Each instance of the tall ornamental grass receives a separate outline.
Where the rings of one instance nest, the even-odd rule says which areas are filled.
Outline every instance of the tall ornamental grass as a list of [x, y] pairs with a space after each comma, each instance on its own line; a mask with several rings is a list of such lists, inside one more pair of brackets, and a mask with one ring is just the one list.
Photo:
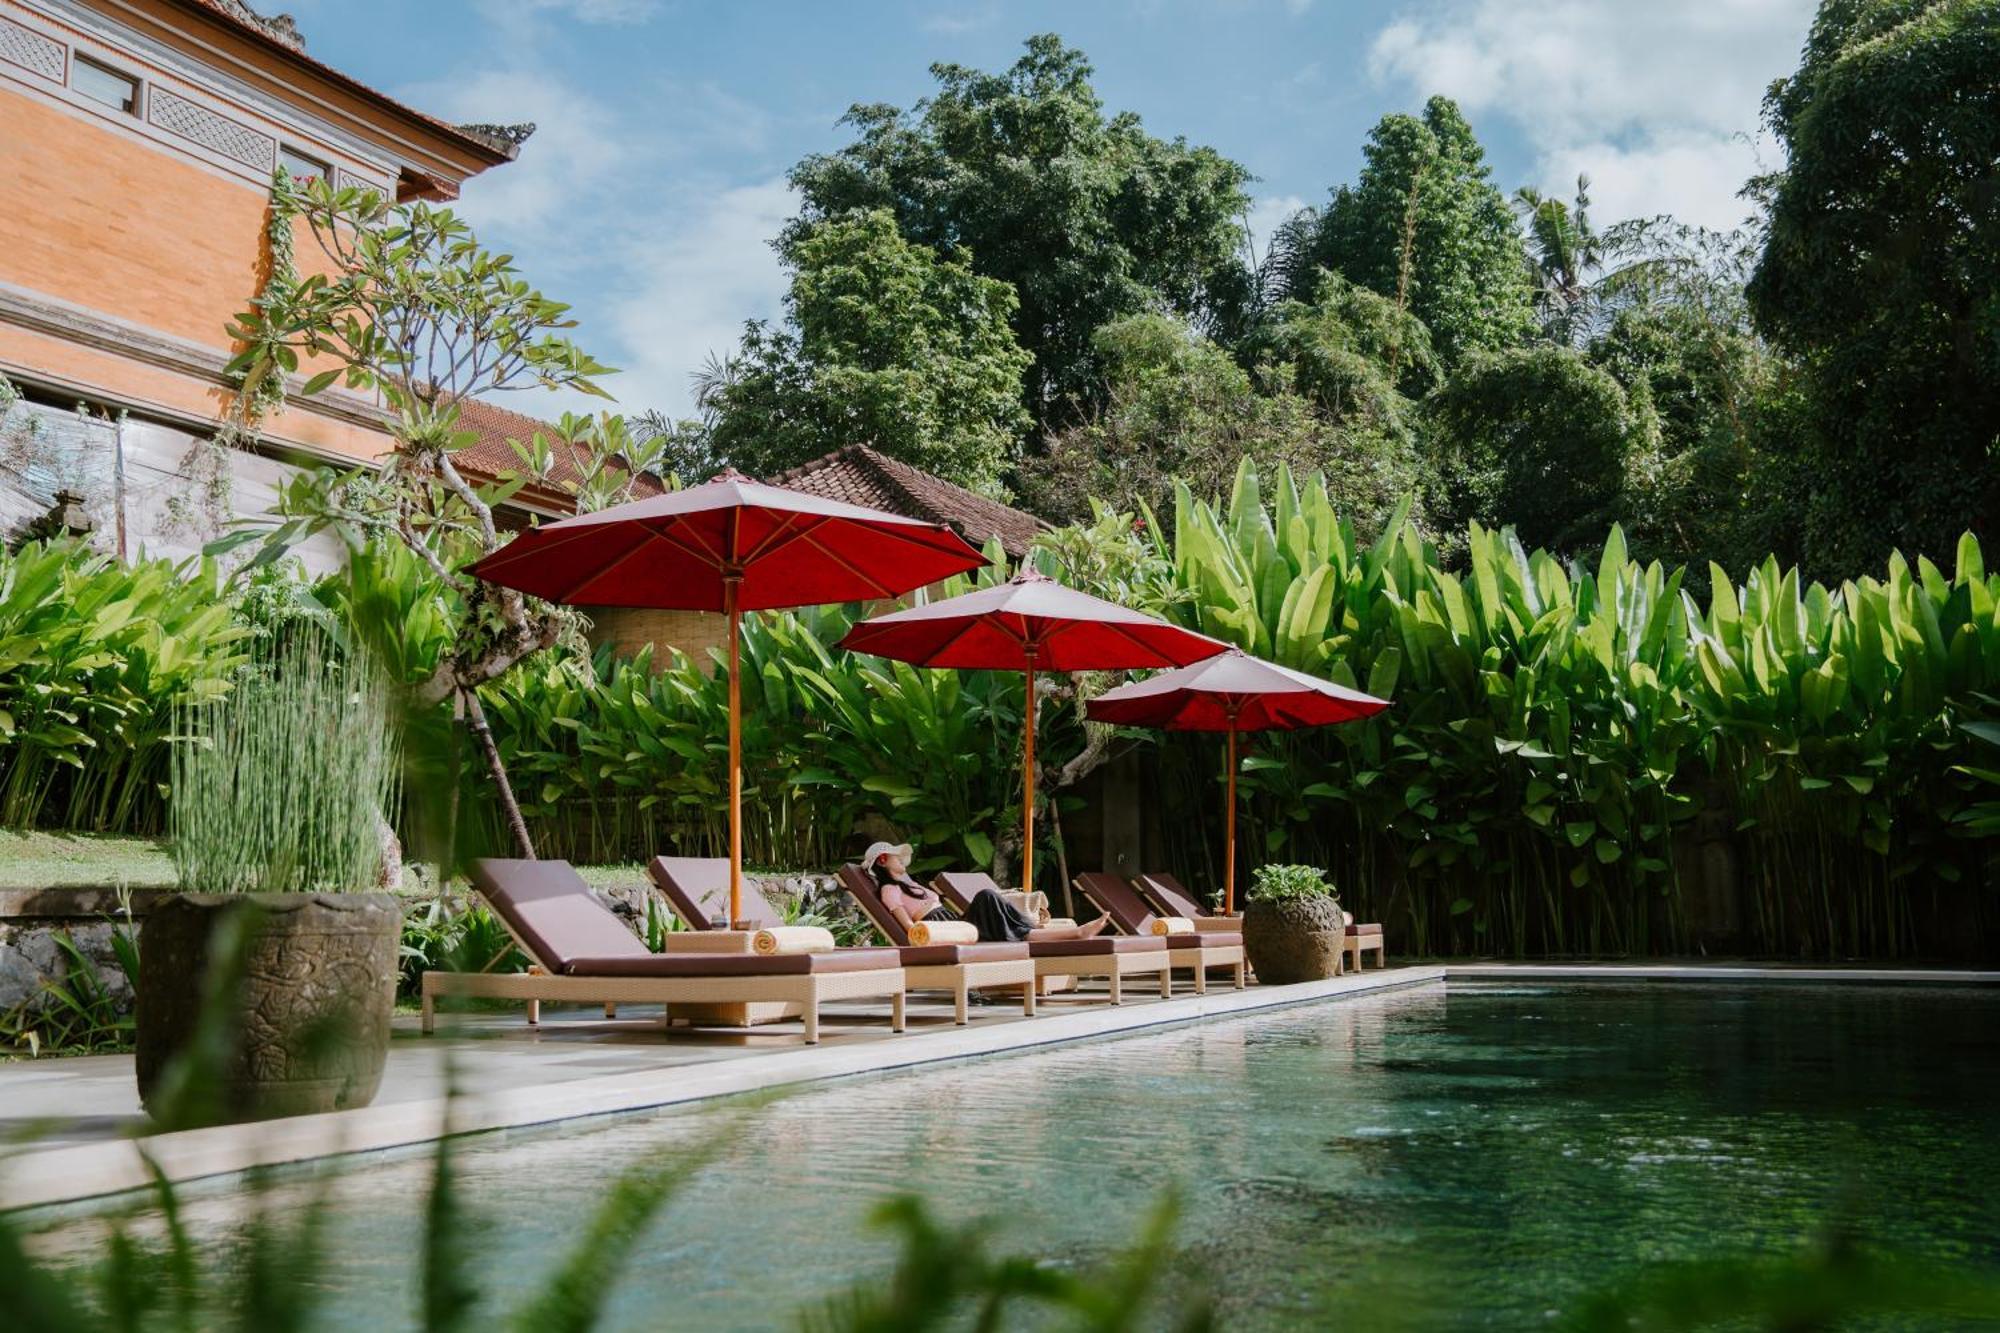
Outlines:
[[171, 784], [172, 850], [180, 886], [195, 893], [365, 891], [377, 885], [381, 866], [383, 817], [393, 808], [400, 762], [387, 691], [370, 657], [358, 651], [340, 655], [317, 631], [298, 631], [261, 648], [229, 697], [180, 709]]

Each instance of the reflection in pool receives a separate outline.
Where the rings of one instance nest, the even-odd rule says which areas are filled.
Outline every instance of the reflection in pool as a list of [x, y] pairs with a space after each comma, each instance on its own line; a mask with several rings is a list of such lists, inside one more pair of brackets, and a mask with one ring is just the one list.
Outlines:
[[[1062, 1262], [1093, 1258], [1128, 1241], [1166, 1185], [1183, 1185], [1182, 1252], [1220, 1288], [1225, 1328], [1289, 1327], [1310, 1311], [1399, 1305], [1423, 1325], [1521, 1327], [1572, 1305], [1579, 1293], [1654, 1261], [1753, 1247], [1790, 1248], [1836, 1214], [1868, 1236], [1936, 1259], [2000, 1260], [1999, 995], [1971, 990], [1848, 986], [1597, 985], [1565, 988], [1456, 985], [1181, 1027], [1137, 1036], [825, 1085], [755, 1113], [740, 1144], [706, 1169], [658, 1221], [613, 1301], [611, 1327], [766, 1328], [846, 1284], [885, 1271], [891, 1251], [863, 1225], [873, 1204], [908, 1189], [923, 1192], [948, 1219], [996, 1218], [1000, 1244]], [[537, 1290], [611, 1178], [652, 1149], [695, 1141], [716, 1112], [692, 1108], [469, 1140], [458, 1157], [468, 1205], [491, 1221], [477, 1242], [488, 1299]], [[416, 1156], [348, 1169], [335, 1185], [331, 1323], [362, 1329], [409, 1320], [429, 1158]], [[208, 1191], [189, 1200], [189, 1222], [219, 1255], [241, 1219], [235, 1192]], [[44, 1253], [90, 1255], [101, 1230], [88, 1218], [57, 1223], [38, 1242]]]

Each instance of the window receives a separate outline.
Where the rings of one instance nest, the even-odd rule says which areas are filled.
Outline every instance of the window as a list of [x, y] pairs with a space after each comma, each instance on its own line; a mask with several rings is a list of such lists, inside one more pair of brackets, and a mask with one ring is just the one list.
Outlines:
[[71, 76], [71, 87], [87, 98], [128, 114], [137, 113], [139, 84], [137, 79], [79, 56], [75, 59]]
[[303, 186], [330, 179], [331, 172], [328, 164], [308, 156], [288, 146], [280, 149], [279, 162], [295, 185]]

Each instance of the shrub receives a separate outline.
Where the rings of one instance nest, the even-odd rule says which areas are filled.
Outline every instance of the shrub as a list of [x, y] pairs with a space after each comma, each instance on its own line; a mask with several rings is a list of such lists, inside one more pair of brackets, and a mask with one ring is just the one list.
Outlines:
[[1338, 892], [1320, 868], [1294, 864], [1264, 864], [1254, 871], [1250, 897], [1266, 901], [1279, 901], [1313, 899], [1337, 899]]

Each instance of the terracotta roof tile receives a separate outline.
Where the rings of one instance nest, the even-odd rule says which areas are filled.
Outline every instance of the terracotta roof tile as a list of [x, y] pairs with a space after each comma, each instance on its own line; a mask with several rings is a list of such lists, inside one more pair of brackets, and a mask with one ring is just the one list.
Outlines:
[[[453, 460], [463, 474], [483, 484], [522, 471], [522, 463], [508, 441], [530, 442], [538, 430], [555, 440], [560, 438], [554, 424], [477, 399], [464, 399], [459, 402], [461, 428], [478, 433], [480, 440], [453, 453]], [[574, 492], [582, 478], [569, 451], [557, 445], [549, 483], [532, 482], [518, 493], [518, 499], [538, 507], [568, 512], [574, 508]], [[661, 493], [665, 487], [649, 476], [639, 478], [634, 487], [634, 499]]]
[[1025, 556], [1036, 534], [1047, 526], [1042, 520], [927, 473], [864, 445], [854, 444], [769, 479], [771, 484], [949, 526], [973, 545], [981, 546], [997, 535], [1010, 558]]

